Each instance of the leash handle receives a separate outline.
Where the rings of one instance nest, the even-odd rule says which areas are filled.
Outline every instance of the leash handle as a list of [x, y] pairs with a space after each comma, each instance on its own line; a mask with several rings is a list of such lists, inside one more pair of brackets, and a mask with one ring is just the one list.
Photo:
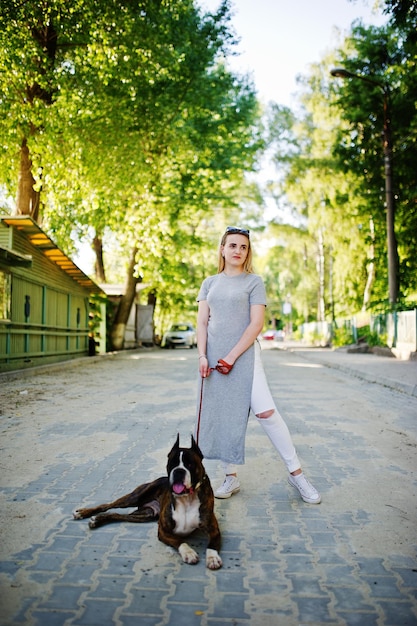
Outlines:
[[233, 364], [228, 363], [222, 359], [218, 359], [218, 362], [215, 368], [212, 368], [224, 375], [225, 375], [229, 374], [233, 367]]

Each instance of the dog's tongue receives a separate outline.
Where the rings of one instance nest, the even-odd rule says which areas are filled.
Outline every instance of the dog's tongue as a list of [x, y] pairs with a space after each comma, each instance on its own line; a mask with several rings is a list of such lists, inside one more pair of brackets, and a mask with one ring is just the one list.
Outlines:
[[173, 490], [175, 494], [180, 494], [184, 492], [185, 490], [185, 488], [183, 484], [181, 483], [177, 483], [173, 485]]

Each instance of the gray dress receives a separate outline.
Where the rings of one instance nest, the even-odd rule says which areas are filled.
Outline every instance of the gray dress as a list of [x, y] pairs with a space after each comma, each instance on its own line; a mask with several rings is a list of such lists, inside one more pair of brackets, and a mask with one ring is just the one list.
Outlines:
[[[227, 376], [215, 371], [206, 379], [200, 379], [197, 404], [197, 420], [195, 434], [204, 456], [209, 459], [219, 459], [226, 463], [243, 464], [245, 459], [245, 438], [250, 406], [254, 367], [254, 346], [252, 345], [238, 358], [231, 372]], [[198, 302], [207, 300], [210, 311], [208, 324], [207, 353], [209, 367], [215, 367], [219, 358], [224, 358], [239, 340], [250, 322], [250, 306], [257, 304], [266, 305], [266, 297], [265, 288], [261, 277], [255, 274], [242, 273], [236, 276], [231, 276], [221, 273], [204, 279], [197, 298]]]

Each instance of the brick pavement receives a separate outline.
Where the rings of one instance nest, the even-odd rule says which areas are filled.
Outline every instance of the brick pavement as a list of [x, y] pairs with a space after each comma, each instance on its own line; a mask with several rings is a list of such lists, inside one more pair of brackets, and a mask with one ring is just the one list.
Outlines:
[[[240, 472], [242, 492], [226, 501], [216, 501], [216, 510], [222, 531], [224, 568], [216, 572], [206, 570], [203, 559], [197, 566], [183, 564], [176, 553], [156, 540], [156, 525], [117, 524], [90, 531], [86, 521], [73, 521], [70, 512], [79, 505], [102, 502], [162, 473], [166, 455], [178, 431], [185, 445], [192, 426], [195, 398], [196, 352], [179, 350], [174, 352], [150, 351], [141, 354], [123, 353], [113, 358], [93, 360], [9, 383], [8, 393], [15, 392], [21, 403], [3, 413], [2, 464], [9, 472], [16, 452], [27, 456], [33, 471], [2, 482], [2, 507], [10, 514], [8, 528], [3, 527], [0, 572], [2, 603], [0, 624], [10, 626], [89, 626], [118, 625], [169, 626], [262, 625], [393, 626], [417, 624], [416, 499], [415, 464], [417, 399], [384, 387], [377, 387], [313, 363], [303, 367], [298, 354], [269, 351], [263, 357], [271, 385], [309, 475], [324, 494], [321, 506], [305, 505], [286, 481], [284, 469], [255, 420], [250, 420], [247, 441], [247, 462]], [[203, 557], [205, 538], [196, 536], [193, 542]], [[209, 475], [216, 481], [215, 463], [207, 460]]]
[[413, 354], [415, 360], [402, 360], [389, 356], [383, 356], [371, 353], [349, 352], [346, 347], [333, 350], [301, 346], [295, 342], [287, 342], [283, 344], [277, 343], [272, 347], [287, 350], [292, 350], [305, 359], [320, 363], [328, 367], [336, 369], [371, 383], [375, 383], [401, 392], [412, 396], [417, 397], [417, 366], [416, 353]]

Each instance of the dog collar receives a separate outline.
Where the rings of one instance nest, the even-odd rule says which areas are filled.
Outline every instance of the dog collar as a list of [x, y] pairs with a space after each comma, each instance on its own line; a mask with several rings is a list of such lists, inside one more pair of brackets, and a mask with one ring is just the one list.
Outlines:
[[[199, 481], [194, 487], [190, 487], [189, 491], [188, 491], [188, 495], [193, 495], [201, 486], [202, 485], [202, 481]], [[183, 494], [186, 495], [187, 495], [187, 494]]]
[[193, 489], [191, 486], [190, 490], [190, 494], [192, 494], [199, 489], [202, 483], [202, 481], [198, 482]]
[[202, 479], [202, 480], [197, 483], [194, 488], [195, 489], [191, 488], [190, 491], [190, 493], [194, 493], [193, 492], [198, 490], [202, 485], [203, 481], [207, 479], [207, 474], [205, 474]]

